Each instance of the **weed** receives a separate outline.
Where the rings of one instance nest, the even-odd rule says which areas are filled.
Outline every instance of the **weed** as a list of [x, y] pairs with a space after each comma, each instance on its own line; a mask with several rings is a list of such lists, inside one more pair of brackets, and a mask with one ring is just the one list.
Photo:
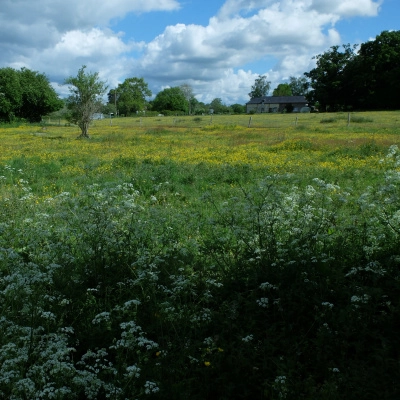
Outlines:
[[336, 123], [337, 119], [333, 117], [328, 117], [330, 118], [324, 118], [319, 122], [325, 124]]

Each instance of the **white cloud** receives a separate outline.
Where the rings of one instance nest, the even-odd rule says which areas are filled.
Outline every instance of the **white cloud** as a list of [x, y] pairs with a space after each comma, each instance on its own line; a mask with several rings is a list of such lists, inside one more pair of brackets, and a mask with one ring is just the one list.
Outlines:
[[[279, 74], [272, 73], [275, 65], [265, 66], [265, 73], [276, 76], [277, 81], [281, 77], [292, 75], [300, 75], [309, 67], [312, 54], [339, 42], [339, 36], [332, 28], [327, 34], [322, 31], [326, 25], [331, 26], [338, 20], [334, 15], [319, 14], [314, 10], [306, 10], [307, 3], [292, 11], [289, 6], [289, 1], [274, 3], [271, 7], [258, 10], [250, 16], [240, 16], [236, 11], [234, 16], [227, 18], [228, 13], [227, 6], [232, 4], [237, 11], [244, 1], [228, 0], [225, 5], [224, 17], [212, 17], [207, 26], [177, 24], [167, 27], [163, 33], [147, 44], [142, 57], [135, 66], [135, 70], [141, 72], [165, 85], [165, 80], [179, 82], [192, 79], [198, 82], [213, 82], [211, 94], [201, 94], [207, 97], [220, 97], [244, 100], [257, 74], [251, 72], [245, 73], [240, 68], [238, 73], [233, 73], [234, 69], [264, 58], [267, 54], [270, 60], [276, 60], [276, 67], [279, 67]], [[246, 4], [260, 5], [269, 1], [254, 1]], [[202, 85], [196, 82], [195, 87], [203, 93]], [[245, 81], [246, 89], [241, 88]]]
[[95, 27], [109, 27], [113, 21], [123, 18], [129, 13], [141, 13], [153, 11], [167, 11], [176, 10], [180, 7], [177, 0], [72, 0], [66, 2], [62, 0], [2, 0], [0, 15], [0, 40], [7, 48], [11, 54], [18, 51], [20, 46], [24, 48], [37, 47], [45, 48], [54, 46], [63, 34], [70, 31], [85, 30]]
[[179, 1], [175, 0], [115, 0], [111, 1], [107, 0], [70, 0], [66, 2], [63, 0], [39, 0], [34, 2], [30, 0], [2, 0], [2, 10], [7, 10], [7, 12], [0, 13], [0, 17], [3, 22], [9, 19], [15, 21], [19, 21], [25, 25], [34, 25], [36, 20], [46, 21], [51, 25], [57, 26], [60, 31], [81, 28], [90, 27], [94, 25], [106, 25], [115, 18], [121, 18], [130, 13], [143, 13], [153, 11], [170, 11], [180, 9]]
[[124, 70], [132, 65], [132, 59], [127, 57], [125, 53], [140, 50], [144, 43], [125, 43], [122, 33], [111, 31], [113, 23], [130, 13], [141, 13], [153, 11], [170, 11], [180, 9], [179, 1], [173, 0], [71, 0], [67, 2], [59, 0], [3, 0], [0, 12], [0, 66], [9, 66], [16, 68], [27, 67], [51, 75], [52, 79], [62, 81], [67, 77], [73, 74], [84, 64], [103, 75], [108, 76], [113, 85], [117, 84], [119, 77], [123, 76]]
[[[284, 79], [292, 75], [299, 76], [310, 69], [313, 55], [323, 52], [332, 45], [341, 44], [340, 34], [335, 28], [336, 23], [343, 18], [358, 16], [375, 16], [378, 12], [382, 0], [225, 0], [216, 16], [211, 16], [206, 26], [182, 23], [166, 26], [162, 33], [149, 42], [130, 42], [122, 33], [114, 30], [120, 20], [128, 15], [154, 11], [171, 11], [180, 9], [179, 0], [73, 0], [68, 2], [57, 0], [3, 0], [0, 12], [0, 66], [27, 67], [51, 75], [52, 80], [61, 82], [67, 77], [74, 74], [84, 64], [92, 71], [98, 71], [112, 88], [128, 76], [143, 76], [155, 93], [165, 87], [178, 85], [186, 82], [192, 85], [199, 100], [208, 101], [220, 96], [227, 104], [246, 101], [252, 84], [259, 74], [267, 74], [273, 88]], [[261, 60], [266, 63], [252, 72], [252, 66]]]
[[335, 14], [342, 17], [365, 16], [376, 16], [383, 1], [384, 0], [337, 0], [333, 1], [319, 0], [312, 0], [311, 3], [310, 8], [315, 10], [320, 13]]
[[250, 13], [254, 10], [266, 8], [270, 6], [277, 1], [271, 0], [227, 0], [221, 8], [217, 16], [221, 19], [231, 18], [233, 16]]

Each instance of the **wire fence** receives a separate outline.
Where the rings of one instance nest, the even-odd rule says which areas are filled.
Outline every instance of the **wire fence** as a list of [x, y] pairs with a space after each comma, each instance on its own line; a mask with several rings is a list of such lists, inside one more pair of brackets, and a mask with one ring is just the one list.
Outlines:
[[[137, 128], [190, 128], [213, 129], [213, 127], [232, 129], [238, 128], [259, 129], [286, 129], [290, 128], [302, 130], [312, 130], [327, 131], [340, 128], [349, 128], [369, 130], [385, 130], [400, 134], [400, 111], [387, 111], [383, 112], [357, 112], [349, 113], [344, 112], [334, 113], [302, 113], [270, 114], [206, 115], [166, 116], [161, 115], [148, 117], [146, 116], [124, 117], [93, 119], [92, 126], [115, 126]], [[46, 117], [42, 120], [41, 126], [72, 126], [65, 119]]]

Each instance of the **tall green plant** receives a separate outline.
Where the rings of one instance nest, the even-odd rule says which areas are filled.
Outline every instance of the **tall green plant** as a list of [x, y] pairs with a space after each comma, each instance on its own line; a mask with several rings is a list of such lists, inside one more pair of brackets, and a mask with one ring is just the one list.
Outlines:
[[94, 113], [100, 109], [101, 105], [101, 96], [106, 92], [107, 88], [105, 82], [99, 80], [97, 72], [93, 73], [85, 73], [85, 65], [80, 68], [76, 77], [70, 77], [65, 80], [65, 84], [70, 85], [69, 89], [71, 93], [67, 100], [67, 106], [70, 112], [67, 118], [70, 122], [76, 123], [80, 127], [81, 131], [80, 137], [85, 138], [89, 138], [88, 129]]

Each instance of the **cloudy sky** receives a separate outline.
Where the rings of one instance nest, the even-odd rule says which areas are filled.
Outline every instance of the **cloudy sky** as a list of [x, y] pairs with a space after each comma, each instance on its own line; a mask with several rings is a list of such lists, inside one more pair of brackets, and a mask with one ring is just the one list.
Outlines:
[[63, 97], [68, 91], [60, 84], [69, 76], [74, 76], [84, 63], [91, 72], [99, 72], [101, 79], [106, 80], [110, 89], [130, 77], [143, 77], [154, 94], [167, 87], [190, 84], [198, 100], [208, 103], [218, 96], [225, 104], [244, 103], [249, 100], [248, 93], [258, 75], [267, 75], [273, 89], [290, 76], [301, 76], [313, 67], [312, 56], [326, 51], [331, 46], [345, 43], [358, 44], [374, 38], [384, 30], [400, 30], [400, 0], [98, 0], [1, 0], [0, 15], [0, 67], [27, 68], [46, 74], [59, 94]]

